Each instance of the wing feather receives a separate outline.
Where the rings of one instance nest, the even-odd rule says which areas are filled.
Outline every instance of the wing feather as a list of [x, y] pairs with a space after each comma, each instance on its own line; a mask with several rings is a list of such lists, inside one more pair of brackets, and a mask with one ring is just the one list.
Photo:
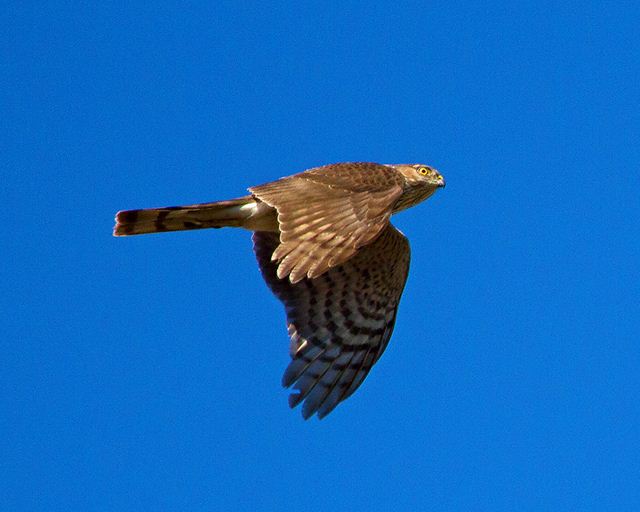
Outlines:
[[359, 248], [373, 241], [387, 225], [394, 205], [403, 192], [403, 179], [398, 172], [387, 166], [370, 163], [343, 163], [318, 168], [249, 189], [254, 197], [277, 209], [280, 232], [280, 242], [272, 256], [280, 265], [278, 276], [282, 278], [289, 276], [293, 283], [306, 277], [315, 278], [352, 257]]
[[272, 291], [284, 303], [291, 345], [290, 352], [292, 359], [283, 376], [283, 385], [297, 391], [290, 395], [289, 402], [292, 408], [303, 402], [302, 414], [306, 419], [316, 413], [323, 418], [359, 387], [386, 347], [392, 332], [398, 305], [408, 272], [410, 255], [407, 239], [390, 224], [375, 241], [359, 250], [354, 256], [341, 264], [330, 268], [320, 277], [313, 279], [305, 277], [299, 281], [278, 277], [278, 264], [270, 258], [280, 242], [277, 233], [254, 232], [254, 248], [263, 277]]

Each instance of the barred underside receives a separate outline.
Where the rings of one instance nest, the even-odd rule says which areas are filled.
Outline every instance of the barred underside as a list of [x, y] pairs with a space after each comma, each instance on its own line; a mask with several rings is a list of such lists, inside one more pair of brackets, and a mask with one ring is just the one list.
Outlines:
[[299, 392], [290, 395], [289, 403], [292, 408], [304, 401], [302, 412], [305, 419], [316, 413], [321, 419], [356, 390], [385, 349], [393, 329], [397, 308], [406, 279], [409, 265], [409, 245], [405, 237], [390, 224], [375, 241], [359, 250], [354, 257], [341, 265], [329, 269], [320, 277], [313, 279], [305, 278], [296, 283], [277, 277], [277, 263], [272, 261], [272, 254], [280, 242], [276, 233], [257, 232], [253, 234], [254, 248], [264, 279], [273, 292], [284, 303], [291, 343], [290, 353], [292, 360], [283, 376], [283, 386], [291, 386]]

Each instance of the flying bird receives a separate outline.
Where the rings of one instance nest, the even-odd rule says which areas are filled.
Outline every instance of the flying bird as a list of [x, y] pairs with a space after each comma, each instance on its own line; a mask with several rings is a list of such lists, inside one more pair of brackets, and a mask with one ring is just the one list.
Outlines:
[[316, 414], [322, 419], [358, 388], [384, 351], [392, 334], [399, 302], [409, 270], [410, 250], [407, 238], [390, 223], [390, 215], [420, 203], [446, 184], [443, 176], [432, 167], [422, 164], [387, 165], [365, 162], [326, 165], [248, 189], [250, 194], [236, 199], [192, 205], [121, 211], [116, 214], [115, 236], [208, 228], [239, 227], [252, 231], [253, 246], [263, 278], [271, 290], [285, 306], [292, 359], [283, 376], [282, 384], [295, 390], [288, 398], [292, 408], [303, 402], [302, 415], [306, 419]]

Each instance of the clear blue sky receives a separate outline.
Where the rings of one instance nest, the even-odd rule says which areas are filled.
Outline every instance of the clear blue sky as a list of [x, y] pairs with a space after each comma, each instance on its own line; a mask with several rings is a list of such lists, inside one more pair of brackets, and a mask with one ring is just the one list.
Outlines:
[[[639, 288], [640, 12], [635, 2], [466, 2], [287, 4], [216, 1], [199, 3], [131, 2], [112, 8], [101, 2], [8, 2], [2, 6], [1, 189], [4, 215], [0, 376], [0, 510], [488, 510], [640, 510], [640, 292]], [[412, 267], [391, 345], [358, 392], [323, 421], [303, 421], [298, 410], [290, 411], [279, 379], [289, 359], [283, 309], [260, 279], [247, 231], [214, 230], [118, 239], [111, 237], [113, 214], [120, 209], [200, 202], [239, 196], [248, 187], [324, 163], [357, 160], [391, 163], [425, 161], [446, 175], [447, 188], [394, 220], [412, 243]]]

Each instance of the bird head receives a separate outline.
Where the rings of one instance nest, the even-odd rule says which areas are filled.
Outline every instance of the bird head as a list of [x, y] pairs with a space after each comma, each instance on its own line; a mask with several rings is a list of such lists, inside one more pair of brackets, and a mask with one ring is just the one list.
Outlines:
[[445, 186], [445, 181], [443, 176], [434, 168], [424, 164], [395, 164], [391, 166], [400, 172], [405, 178], [408, 185], [413, 186], [427, 185], [434, 188], [443, 187]]

